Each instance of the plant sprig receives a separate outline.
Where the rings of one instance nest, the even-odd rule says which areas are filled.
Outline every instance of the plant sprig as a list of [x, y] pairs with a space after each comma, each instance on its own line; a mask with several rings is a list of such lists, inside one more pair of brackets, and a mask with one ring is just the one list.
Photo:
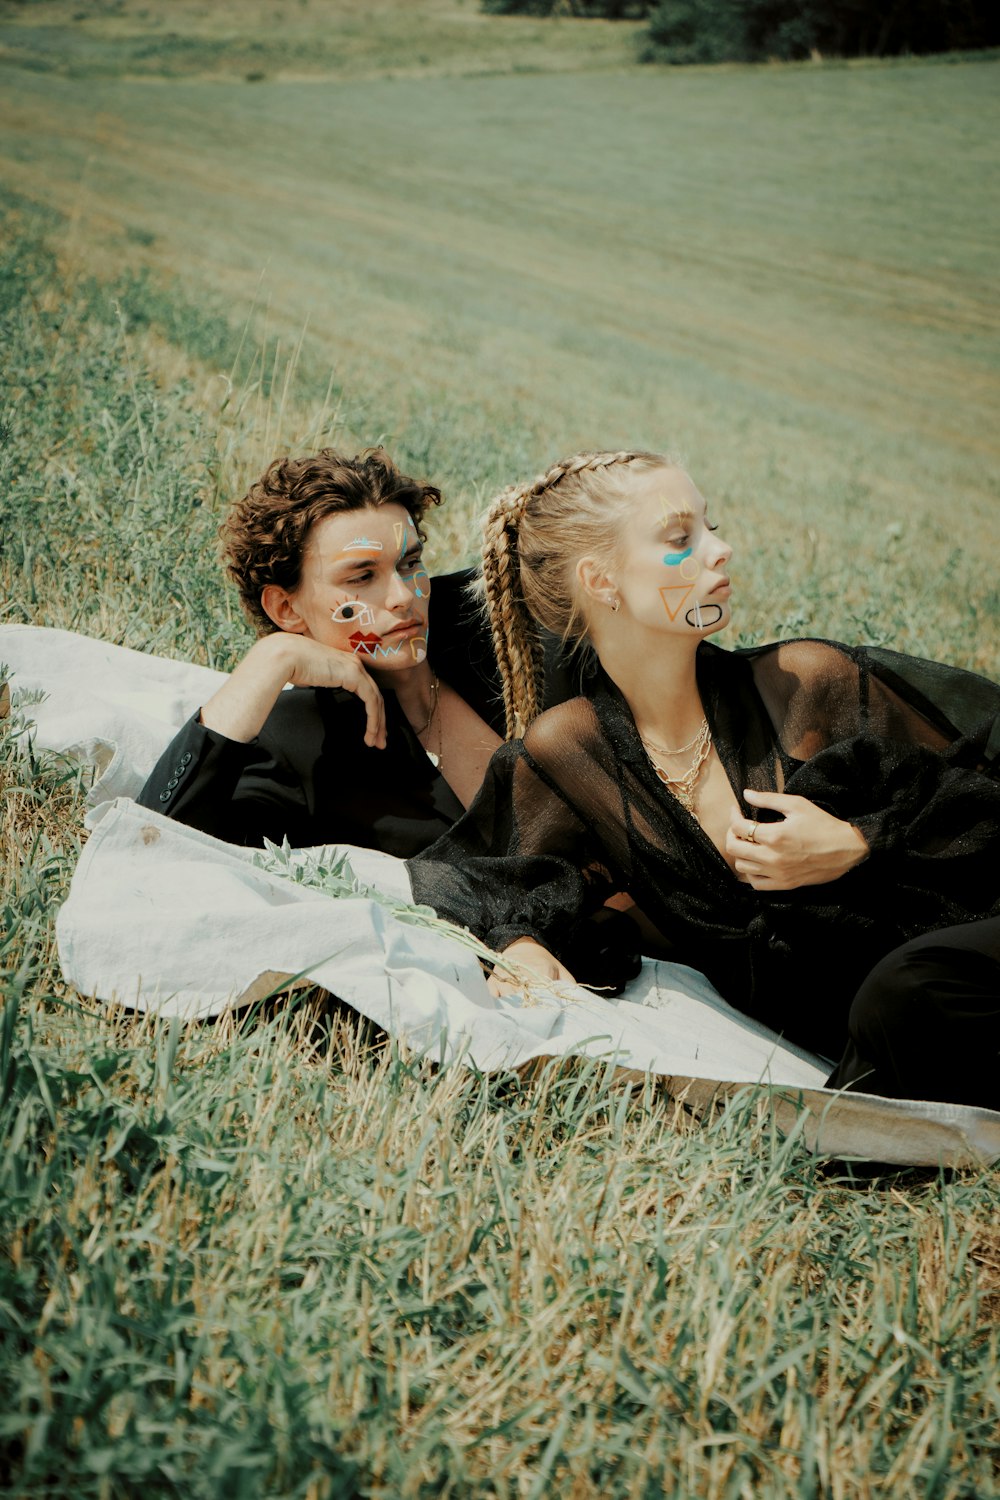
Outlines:
[[525, 1004], [538, 1003], [538, 991], [543, 990], [555, 999], [551, 986], [530, 970], [505, 958], [486, 945], [469, 930], [442, 918], [429, 906], [409, 903], [361, 880], [355, 872], [346, 848], [336, 844], [304, 849], [293, 849], [286, 838], [279, 844], [265, 838], [265, 848], [254, 855], [253, 864], [266, 872], [322, 892], [336, 899], [367, 899], [389, 909], [401, 922], [438, 931], [472, 951], [487, 970], [499, 970], [523, 986]]

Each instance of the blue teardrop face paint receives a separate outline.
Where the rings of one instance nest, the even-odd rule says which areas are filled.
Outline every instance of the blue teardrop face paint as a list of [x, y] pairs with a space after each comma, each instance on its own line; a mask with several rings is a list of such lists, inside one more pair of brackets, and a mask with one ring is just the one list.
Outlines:
[[411, 588], [417, 599], [427, 599], [431, 591], [431, 583], [420, 551], [410, 566], [406, 568], [406, 560], [414, 545], [419, 543], [419, 536], [411, 521], [403, 523], [392, 523], [399, 551], [395, 566], [398, 573]]
[[664, 564], [671, 566], [677, 566], [692, 555], [694, 548], [690, 546], [684, 550], [679, 552], [666, 554], [663, 559]]

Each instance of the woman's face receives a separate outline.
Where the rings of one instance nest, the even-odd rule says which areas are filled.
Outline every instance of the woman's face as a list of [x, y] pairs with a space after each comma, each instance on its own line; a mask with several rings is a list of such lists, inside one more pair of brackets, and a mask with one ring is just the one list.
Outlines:
[[430, 581], [422, 560], [422, 544], [410, 514], [400, 505], [388, 504], [327, 516], [311, 527], [303, 554], [299, 586], [287, 596], [294, 612], [283, 628], [295, 630], [332, 647], [358, 655], [370, 669], [380, 671], [410, 668], [426, 659]]
[[639, 624], [672, 634], [704, 636], [724, 627], [731, 618], [729, 579], [725, 570], [733, 551], [710, 523], [704, 499], [685, 472], [671, 467], [636, 476], [636, 499], [623, 528], [621, 562], [614, 575], [626, 613]]

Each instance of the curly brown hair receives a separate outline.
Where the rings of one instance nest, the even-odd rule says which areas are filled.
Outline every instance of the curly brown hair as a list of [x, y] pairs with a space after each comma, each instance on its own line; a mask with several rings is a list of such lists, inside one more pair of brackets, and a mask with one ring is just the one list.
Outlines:
[[235, 501], [219, 532], [227, 571], [237, 586], [243, 607], [260, 634], [271, 633], [277, 628], [262, 608], [261, 595], [266, 586], [273, 583], [292, 593], [300, 582], [302, 559], [311, 528], [328, 515], [398, 503], [408, 511], [422, 541], [426, 539], [421, 524], [428, 505], [441, 503], [441, 491], [401, 473], [383, 448], [375, 448], [351, 458], [326, 448], [312, 457], [276, 459], [242, 499]]

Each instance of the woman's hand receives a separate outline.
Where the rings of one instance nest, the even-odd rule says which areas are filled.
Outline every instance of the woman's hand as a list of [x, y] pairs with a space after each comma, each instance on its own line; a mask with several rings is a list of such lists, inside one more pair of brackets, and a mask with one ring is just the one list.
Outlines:
[[356, 694], [365, 706], [367, 722], [364, 739], [367, 745], [384, 749], [386, 741], [384, 703], [378, 687], [356, 655], [330, 647], [308, 636], [283, 630], [259, 639], [201, 711], [201, 723], [230, 739], [247, 743], [260, 732], [283, 687], [289, 683], [299, 686], [341, 688]]
[[[506, 961], [520, 969], [529, 971], [527, 978], [540, 980], [547, 983], [558, 982], [575, 983], [574, 976], [546, 949], [533, 938], [523, 936], [507, 946], [501, 956]], [[488, 990], [496, 997], [524, 989], [524, 980], [517, 977], [504, 968], [497, 967], [488, 981]]]
[[746, 790], [743, 796], [752, 806], [771, 809], [782, 814], [783, 822], [754, 823], [733, 810], [725, 847], [735, 869], [755, 890], [787, 890], [834, 881], [861, 862], [869, 852], [867, 841], [856, 827], [828, 813], [807, 799], [796, 795]]

